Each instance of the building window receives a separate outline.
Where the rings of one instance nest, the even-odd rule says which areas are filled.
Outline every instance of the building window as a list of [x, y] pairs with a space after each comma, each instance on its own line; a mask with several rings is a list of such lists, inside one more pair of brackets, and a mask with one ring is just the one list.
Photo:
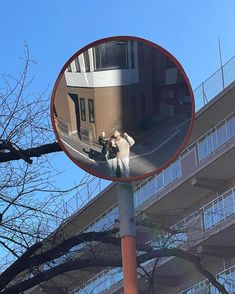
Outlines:
[[89, 56], [88, 51], [85, 51], [83, 54], [84, 58], [85, 68], [85, 72], [90, 72], [90, 67]]
[[136, 113], [137, 115], [136, 111], [137, 113], [136, 108], [137, 108], [136, 105], [136, 96], [132, 96], [131, 99], [131, 116], [132, 118], [136, 118]]
[[78, 56], [75, 60], [75, 66], [76, 72], [81, 72], [80, 64]]
[[89, 122], [93, 123], [95, 122], [94, 107], [94, 103], [93, 99], [88, 99], [88, 103], [89, 117]]
[[94, 64], [95, 70], [119, 69], [128, 68], [128, 50], [127, 41], [123, 41], [119, 40], [120, 41], [112, 41], [97, 45], [93, 49], [94, 60]]
[[84, 121], [86, 121], [86, 117], [85, 104], [85, 99], [84, 98], [80, 98], [80, 105], [81, 119]]

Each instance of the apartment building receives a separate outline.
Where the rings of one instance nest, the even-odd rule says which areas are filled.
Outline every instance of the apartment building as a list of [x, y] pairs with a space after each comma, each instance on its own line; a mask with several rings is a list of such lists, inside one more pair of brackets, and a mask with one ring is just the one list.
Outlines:
[[[235, 293], [235, 170], [234, 166], [235, 158], [235, 56], [218, 71], [194, 91], [197, 109], [195, 124], [191, 137], [186, 147], [177, 160], [159, 174], [142, 181], [132, 182], [137, 224], [137, 239], [142, 242], [150, 244], [159, 249], [163, 244], [169, 248], [179, 247], [202, 256], [204, 264], [226, 288], [231, 293]], [[68, 220], [61, 229], [64, 236], [71, 236], [82, 232], [106, 230], [118, 225], [117, 183], [111, 183], [94, 196], [90, 197], [81, 208], [81, 204], [76, 205], [76, 199], [71, 199], [71, 203], [68, 203]], [[54, 278], [52, 282], [46, 282], [39, 286], [32, 289], [26, 293], [63, 293], [76, 294], [123, 293], [123, 274], [121, 268], [96, 268], [76, 271]], [[188, 294], [219, 293], [190, 263], [175, 257], [158, 259], [155, 271], [155, 287], [156, 293], [165, 294]], [[156, 225], [166, 225], [177, 232], [170, 236], [166, 233], [160, 236], [155, 231]], [[147, 289], [148, 285], [143, 277], [138, 275], [139, 293], [148, 293]], [[146, 272], [151, 273], [156, 260], [151, 260], [142, 264]], [[146, 226], [141, 223], [143, 216], [152, 226]], [[105, 251], [108, 247], [99, 242], [98, 246]], [[144, 273], [139, 269], [139, 273]]]
[[[195, 126], [188, 145], [177, 160], [159, 174], [138, 183], [133, 183], [134, 195], [134, 203], [136, 211], [137, 221], [142, 213], [162, 224], [168, 224], [170, 228], [176, 229], [180, 233], [173, 234], [164, 245], [171, 248], [178, 246], [197, 254], [203, 256], [203, 265], [214, 274], [230, 293], [235, 293], [235, 171], [234, 167], [235, 153], [235, 82], [232, 82], [220, 92], [197, 112]], [[219, 293], [208, 282], [192, 265], [185, 261], [175, 257], [159, 259], [155, 271], [155, 287], [156, 293], [166, 294]], [[90, 220], [89, 230], [108, 228], [117, 223], [115, 221], [118, 217], [118, 211], [116, 194], [117, 184], [112, 184], [93, 200], [97, 204], [91, 203], [86, 207], [88, 215], [95, 208], [102, 207], [102, 211], [96, 219]], [[105, 269], [85, 281], [70, 293], [76, 294], [93, 293], [123, 293], [123, 276], [121, 268], [115, 269]], [[147, 242], [159, 249], [162, 245], [162, 240], [167, 240], [154, 234], [152, 229], [137, 225], [137, 239]], [[147, 293], [147, 282], [139, 275], [139, 293]], [[155, 260], [144, 263], [144, 267], [147, 272], [151, 273]]]

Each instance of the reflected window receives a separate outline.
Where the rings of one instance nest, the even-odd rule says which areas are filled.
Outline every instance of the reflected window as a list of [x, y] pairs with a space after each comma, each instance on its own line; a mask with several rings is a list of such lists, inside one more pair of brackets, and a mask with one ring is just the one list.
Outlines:
[[94, 60], [94, 64], [95, 70], [99, 70], [116, 69], [128, 68], [128, 50], [127, 41], [111, 41], [95, 46], [93, 49]]
[[85, 99], [84, 98], [80, 98], [80, 105], [81, 119], [84, 121], [86, 121], [86, 117], [85, 104]]
[[75, 66], [76, 72], [81, 72], [80, 64], [78, 56], [75, 60]]
[[85, 70], [85, 72], [90, 72], [90, 64], [88, 51], [85, 51], [83, 54], [84, 58]]
[[131, 56], [130, 60], [131, 58], [131, 65], [130, 63], [131, 68], [134, 68], [135, 67], [134, 54], [134, 41], [131, 41], [130, 43], [130, 47], [131, 51], [130, 49], [131, 53], [130, 51]]
[[71, 65], [71, 63], [67, 68], [67, 72], [72, 72]]
[[93, 99], [88, 99], [88, 103], [89, 117], [89, 122], [93, 123], [95, 122], [94, 107], [94, 103]]

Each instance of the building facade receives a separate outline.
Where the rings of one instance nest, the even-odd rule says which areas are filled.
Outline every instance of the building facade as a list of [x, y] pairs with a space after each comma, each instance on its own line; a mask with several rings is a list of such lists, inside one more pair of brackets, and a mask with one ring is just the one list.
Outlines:
[[159, 128], [162, 117], [173, 120], [178, 112], [185, 112], [186, 118], [190, 117], [192, 104], [188, 87], [182, 75], [174, 62], [160, 51], [141, 42], [130, 40], [115, 40], [99, 44], [82, 53], [73, 60], [62, 77], [56, 92], [54, 103], [55, 107], [55, 116], [60, 130], [69, 134], [77, 134], [82, 139], [92, 143], [96, 143], [99, 136], [104, 131], [108, 137], [116, 130], [120, 130], [126, 132], [130, 132], [135, 138], [140, 139], [142, 133], [155, 128]]

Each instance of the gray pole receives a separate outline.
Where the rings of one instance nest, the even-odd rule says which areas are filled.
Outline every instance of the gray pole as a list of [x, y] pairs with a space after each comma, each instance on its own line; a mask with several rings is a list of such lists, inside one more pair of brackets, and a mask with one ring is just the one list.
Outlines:
[[118, 186], [118, 194], [117, 192], [118, 198], [119, 217], [120, 221], [120, 236], [122, 237], [127, 236], [131, 236], [135, 237], [136, 235], [135, 219], [134, 210], [133, 190], [131, 185], [132, 184], [124, 182], [126, 183], [119, 183]]
[[132, 187], [130, 183], [119, 183], [118, 186], [118, 204], [119, 210], [120, 230], [122, 253], [122, 264], [124, 280], [124, 294], [138, 294], [137, 272], [136, 251], [136, 235], [134, 211], [133, 191]]

